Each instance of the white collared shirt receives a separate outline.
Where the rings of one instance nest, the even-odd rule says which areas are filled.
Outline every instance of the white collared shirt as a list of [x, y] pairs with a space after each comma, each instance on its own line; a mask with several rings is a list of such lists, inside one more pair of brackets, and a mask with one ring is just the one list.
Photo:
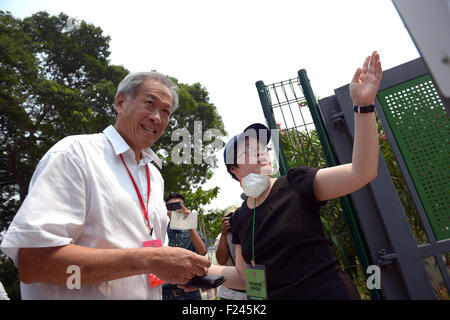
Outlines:
[[[1, 250], [12, 259], [17, 267], [18, 249], [26, 247], [50, 247], [66, 245], [71, 243], [92, 248], [140, 248], [143, 241], [160, 238], [164, 246], [168, 245], [166, 231], [169, 220], [163, 198], [164, 182], [159, 170], [150, 162], [155, 162], [161, 169], [161, 161], [151, 149], [142, 150], [140, 161], [137, 165], [134, 153], [112, 125], [99, 134], [68, 136], [53, 146], [39, 162], [31, 180], [28, 194], [8, 229], [1, 244]], [[148, 275], [144, 274], [97, 284], [83, 286], [79, 289], [68, 289], [67, 287], [41, 283], [21, 284], [22, 299], [161, 299], [161, 286], [150, 288]], [[150, 172], [151, 188], [148, 211], [150, 223], [154, 230], [151, 238], [134, 186], [118, 154], [122, 155], [145, 201], [147, 197], [147, 185], [145, 165], [149, 166]]]

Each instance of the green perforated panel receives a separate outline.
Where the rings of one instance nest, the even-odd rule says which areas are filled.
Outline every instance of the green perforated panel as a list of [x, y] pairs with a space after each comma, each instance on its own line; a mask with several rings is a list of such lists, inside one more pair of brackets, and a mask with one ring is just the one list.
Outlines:
[[450, 238], [450, 181], [449, 172], [450, 162], [449, 152], [450, 136], [448, 115], [429, 76], [423, 76], [379, 92], [378, 97], [412, 180], [437, 240]]

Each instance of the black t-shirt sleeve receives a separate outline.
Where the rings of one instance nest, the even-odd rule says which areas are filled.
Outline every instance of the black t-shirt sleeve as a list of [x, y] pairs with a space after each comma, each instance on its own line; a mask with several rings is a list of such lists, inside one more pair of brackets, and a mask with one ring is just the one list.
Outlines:
[[240, 244], [239, 231], [239, 224], [238, 219], [239, 221], [238, 215], [239, 211], [237, 211], [229, 218], [231, 228], [232, 236], [232, 243], [235, 244]]
[[327, 201], [318, 202], [315, 197], [314, 192], [313, 185], [314, 179], [316, 174], [319, 169], [314, 167], [306, 166], [290, 168], [287, 174], [287, 178], [291, 187], [295, 189], [301, 196], [305, 198], [312, 203], [314, 203], [320, 206], [325, 205]]

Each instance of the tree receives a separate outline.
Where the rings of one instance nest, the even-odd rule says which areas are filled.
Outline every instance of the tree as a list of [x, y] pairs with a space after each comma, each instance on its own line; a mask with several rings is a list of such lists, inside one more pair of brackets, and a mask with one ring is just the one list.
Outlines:
[[[192, 85], [180, 84], [173, 77], [172, 80], [178, 84], [180, 107], [172, 116], [167, 128], [162, 136], [151, 148], [163, 159], [163, 167], [161, 172], [165, 180], [165, 196], [171, 192], [178, 192], [184, 194], [189, 201], [189, 194], [212, 177], [213, 173], [212, 169], [217, 167], [217, 159], [212, 156], [218, 148], [214, 148], [214, 144], [218, 142], [218, 146], [223, 147], [223, 140], [219, 137], [215, 137], [208, 141], [205, 140], [205, 132], [210, 129], [214, 129], [221, 133], [222, 136], [226, 134], [222, 120], [215, 107], [214, 104], [210, 103], [207, 90], [198, 83]], [[180, 151], [180, 156], [188, 154], [187, 163], [180, 163], [171, 157], [178, 154], [176, 147], [184, 144], [184, 149]], [[181, 139], [174, 138], [173, 132], [181, 129], [188, 135], [187, 139]], [[207, 204], [213, 198], [206, 199], [202, 202], [196, 201], [195, 207]], [[195, 161], [195, 153], [199, 153], [200, 161]], [[216, 198], [218, 189], [213, 193], [208, 193]], [[207, 163], [204, 158], [209, 158]]]
[[28, 191], [28, 185], [32, 174], [39, 160], [48, 149], [59, 140], [70, 134], [93, 133], [102, 130], [111, 120], [114, 114], [112, 105], [115, 89], [122, 78], [127, 74], [127, 70], [119, 66], [111, 66], [107, 59], [109, 55], [109, 38], [102, 35], [102, 30], [83, 22], [78, 29], [68, 29], [66, 23], [68, 16], [61, 14], [57, 16], [50, 16], [43, 11], [23, 20], [16, 19], [9, 14], [1, 11], [0, 16], [0, 137], [0, 166], [7, 169], [0, 172], [1, 198], [1, 231], [9, 224]]
[[[119, 83], [129, 72], [123, 67], [110, 64], [109, 37], [104, 35], [101, 29], [83, 21], [75, 28], [69, 28], [67, 22], [69, 17], [62, 13], [57, 16], [51, 16], [45, 12], [39, 12], [23, 20], [15, 18], [8, 12], [0, 11], [0, 169], [1, 200], [0, 205], [0, 232], [7, 228], [28, 192], [28, 186], [37, 163], [51, 146], [68, 135], [96, 133], [113, 123], [115, 116], [113, 104], [115, 92]], [[223, 122], [214, 105], [210, 103], [207, 90], [198, 83], [190, 85], [180, 83], [174, 78], [179, 87], [179, 108], [174, 114], [164, 134], [152, 148], [162, 159], [166, 194], [173, 191], [185, 193], [193, 205], [192, 209], [201, 211], [201, 206], [210, 202], [218, 194], [218, 187], [205, 191], [200, 186], [211, 177], [217, 161], [214, 156], [209, 158], [210, 162], [192, 163], [180, 165], [173, 163], [171, 149], [179, 142], [171, 140], [171, 133], [178, 128], [186, 128], [189, 132], [194, 133], [195, 121], [201, 121], [202, 131], [213, 127], [225, 134]], [[191, 148], [198, 145], [198, 136], [193, 135], [194, 139], [185, 142]], [[213, 145], [213, 141], [205, 141], [203, 147]]]
[[[218, 195], [219, 187], [205, 190], [200, 186], [213, 176], [213, 168], [217, 168], [217, 158], [211, 156], [218, 150], [214, 146], [222, 147], [223, 141], [220, 136], [209, 139], [206, 135], [209, 129], [215, 129], [217, 133], [226, 134], [222, 120], [214, 105], [210, 103], [207, 90], [198, 83], [192, 85], [178, 84], [179, 92], [180, 108], [174, 113], [168, 126], [163, 135], [151, 148], [164, 160], [161, 172], [165, 182], [165, 197], [171, 192], [177, 192], [184, 195], [189, 208], [198, 212], [199, 222], [199, 228], [206, 237], [208, 242], [213, 240], [207, 221], [211, 216], [202, 208]], [[182, 152], [187, 153], [187, 163], [179, 163], [173, 159], [171, 155], [178, 155], [176, 147], [180, 145], [184, 145]], [[184, 132], [188, 134], [187, 139], [173, 139], [172, 132], [185, 128]]]
[[216, 210], [211, 210], [206, 214], [202, 216], [203, 220], [202, 222], [204, 226], [205, 231], [204, 231], [209, 237], [210, 241], [209, 245], [213, 245], [215, 241], [215, 240], [221, 231], [221, 222], [224, 214], [224, 210], [220, 209], [214, 209]]
[[219, 230], [220, 228], [220, 222], [217, 217], [217, 212], [221, 210], [213, 210], [205, 211], [203, 206], [210, 203], [212, 199], [216, 198], [218, 194], [219, 188], [217, 187], [204, 191], [201, 186], [194, 191], [195, 192], [189, 191], [184, 193], [188, 207], [193, 208], [197, 211], [198, 215], [198, 227], [205, 237], [207, 241], [207, 247], [214, 243], [214, 240], [217, 235], [216, 232], [217, 226], [218, 220], [219, 222]]
[[11, 300], [20, 300], [20, 284], [18, 280], [18, 270], [14, 265], [11, 259], [8, 259], [0, 254], [0, 281], [4, 287], [7, 292], [8, 296]]

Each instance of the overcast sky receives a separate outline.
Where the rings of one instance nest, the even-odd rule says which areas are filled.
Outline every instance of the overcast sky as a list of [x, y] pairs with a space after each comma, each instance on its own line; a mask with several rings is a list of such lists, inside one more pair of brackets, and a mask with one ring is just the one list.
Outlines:
[[[10, 11], [15, 17], [24, 18], [38, 11], [43, 10], [55, 15], [62, 12], [100, 27], [110, 38], [111, 63], [121, 65], [133, 72], [153, 70], [175, 77], [181, 82], [190, 84], [199, 82], [208, 90], [211, 102], [216, 105], [230, 137], [238, 133], [253, 122], [265, 122], [255, 86], [255, 81], [262, 80], [267, 84], [296, 77], [298, 69], [306, 69], [315, 95], [321, 98], [332, 95], [334, 89], [348, 84], [356, 69], [373, 50], [378, 50], [384, 70], [418, 58], [419, 54], [392, 3], [388, 0], [350, 0], [339, 1], [327, 0], [217, 1], [213, 0], [185, 1], [166, 0], [162, 1], [114, 1], [82, 0], [72, 1], [0, 0], [0, 9]], [[219, 198], [214, 201], [211, 207], [223, 208], [231, 204], [239, 204], [241, 191], [238, 181], [233, 181], [226, 171], [221, 150], [218, 155], [220, 165], [213, 178], [205, 187], [211, 187], [217, 184], [221, 189]]]

